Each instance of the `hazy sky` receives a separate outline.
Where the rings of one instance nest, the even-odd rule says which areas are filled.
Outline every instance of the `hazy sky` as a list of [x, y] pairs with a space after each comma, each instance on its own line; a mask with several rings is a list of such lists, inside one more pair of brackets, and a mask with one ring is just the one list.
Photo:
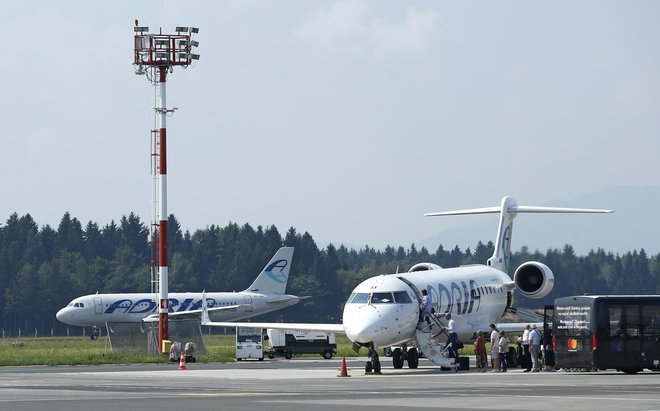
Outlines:
[[[39, 224], [57, 225], [66, 210], [86, 224], [89, 219], [103, 225], [133, 211], [149, 222], [149, 131], [152, 126], [152, 90], [145, 76], [135, 76], [132, 62], [134, 18], [154, 31], [173, 32], [176, 25], [198, 26], [201, 60], [186, 70], [176, 69], [168, 81], [168, 106], [180, 108], [168, 122], [169, 211], [190, 231], [212, 224], [276, 225], [284, 235], [289, 226], [311, 233], [320, 244], [331, 242], [362, 246], [407, 245], [470, 222], [464, 218], [427, 219], [423, 212], [498, 205], [503, 195], [514, 195], [521, 204], [541, 205], [563, 199], [572, 199], [615, 186], [660, 185], [660, 1], [459, 1], [234, 1], [62, 1], [6, 2], [0, 15], [2, 47], [0, 200], [0, 220], [14, 212], [31, 214]], [[582, 205], [607, 208], [607, 204]]]

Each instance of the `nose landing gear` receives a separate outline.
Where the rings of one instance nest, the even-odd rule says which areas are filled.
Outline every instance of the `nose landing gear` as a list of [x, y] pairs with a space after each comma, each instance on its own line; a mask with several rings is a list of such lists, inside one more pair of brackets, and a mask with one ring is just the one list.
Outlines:
[[370, 373], [377, 374], [381, 374], [381, 366], [378, 353], [376, 348], [372, 342], [367, 345], [368, 350], [368, 354], [369, 360], [365, 364], [365, 373], [370, 374]]

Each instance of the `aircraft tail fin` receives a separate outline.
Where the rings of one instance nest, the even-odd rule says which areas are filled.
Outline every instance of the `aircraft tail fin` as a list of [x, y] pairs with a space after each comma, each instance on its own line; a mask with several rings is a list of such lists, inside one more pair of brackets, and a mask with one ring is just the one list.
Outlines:
[[294, 248], [292, 247], [282, 247], [275, 254], [257, 277], [252, 284], [246, 291], [253, 291], [263, 293], [284, 294], [286, 289]]
[[520, 213], [611, 213], [615, 210], [599, 209], [569, 208], [553, 207], [527, 206], [518, 206], [516, 200], [507, 196], [502, 198], [501, 207], [491, 207], [450, 211], [424, 214], [427, 216], [436, 216], [459, 215], [476, 214], [499, 213], [500, 219], [494, 253], [492, 257], [488, 259], [487, 264], [495, 268], [508, 273], [511, 254], [511, 249], [510, 251], [513, 220]]

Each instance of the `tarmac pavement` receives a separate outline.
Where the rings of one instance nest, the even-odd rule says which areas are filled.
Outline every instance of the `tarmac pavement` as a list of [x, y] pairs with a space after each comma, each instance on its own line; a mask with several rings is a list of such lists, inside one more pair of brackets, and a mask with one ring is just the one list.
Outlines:
[[74, 366], [40, 367], [0, 367], [0, 410], [184, 410], [260, 410], [277, 411], [302, 410], [390, 410], [413, 409], [491, 410], [530, 409], [537, 410], [596, 409], [600, 411], [615, 410], [660, 410], [660, 373], [647, 372], [631, 375], [614, 372], [559, 372], [523, 373], [521, 369], [510, 369], [508, 373], [456, 372], [443, 371], [426, 360], [421, 360], [419, 369], [393, 369], [386, 358], [382, 358], [384, 367], [382, 375], [364, 375], [364, 358], [346, 360], [350, 377], [338, 377], [342, 359], [309, 359], [250, 361], [220, 364], [187, 364], [187, 370], [178, 370], [178, 364], [162, 365]]

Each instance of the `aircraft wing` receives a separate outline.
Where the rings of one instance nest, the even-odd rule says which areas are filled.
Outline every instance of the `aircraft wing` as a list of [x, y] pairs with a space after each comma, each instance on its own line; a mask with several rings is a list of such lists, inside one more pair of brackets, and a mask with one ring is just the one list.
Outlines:
[[278, 323], [256, 322], [214, 322], [202, 320], [201, 325], [206, 326], [235, 327], [263, 328], [268, 329], [290, 330], [311, 331], [320, 331], [340, 333], [346, 333], [342, 324], [325, 324], [303, 323]]
[[[168, 317], [173, 318], [191, 318], [198, 319], [202, 314], [203, 309], [197, 309], [195, 310], [191, 310], [179, 312], [173, 312], [168, 314]], [[217, 307], [207, 308], [208, 312], [225, 311], [235, 311], [242, 307], [249, 306], [246, 304], [237, 304], [239, 305], [223, 306]], [[159, 318], [158, 314], [152, 314], [142, 319], [143, 322], [158, 322]]]
[[204, 293], [202, 296], [202, 306], [201, 325], [208, 326], [233, 327], [260, 328], [288, 330], [315, 331], [336, 332], [341, 333], [345, 332], [343, 324], [324, 324], [302, 323], [277, 323], [255, 322], [214, 322], [209, 320], [208, 311], [212, 309], [207, 307]]
[[300, 297], [294, 297], [289, 296], [281, 298], [276, 298], [268, 300], [267, 301], [268, 304], [276, 304], [281, 303], [288, 302], [292, 300], [301, 300], [304, 298]]

